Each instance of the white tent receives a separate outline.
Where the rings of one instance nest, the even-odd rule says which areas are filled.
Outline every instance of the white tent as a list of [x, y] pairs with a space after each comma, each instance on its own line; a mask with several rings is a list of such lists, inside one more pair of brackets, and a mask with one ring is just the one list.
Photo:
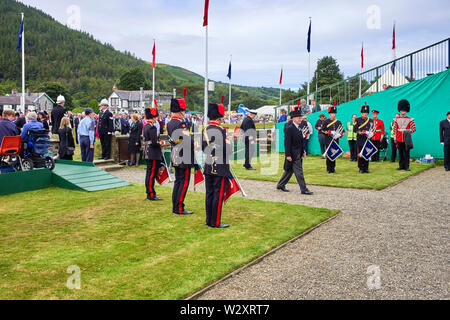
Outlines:
[[[264, 106], [256, 110], [258, 116], [263, 116], [267, 115], [271, 116], [275, 116], [275, 108], [278, 106]], [[278, 113], [280, 111], [279, 109]]]
[[405, 78], [405, 76], [401, 74], [397, 67], [395, 67], [395, 72], [393, 73], [391, 68], [388, 68], [384, 74], [364, 93], [367, 94], [372, 94], [377, 92], [377, 82], [378, 84], [378, 90], [379, 92], [383, 91], [383, 85], [391, 86], [392, 87], [396, 87], [404, 85], [410, 82]]

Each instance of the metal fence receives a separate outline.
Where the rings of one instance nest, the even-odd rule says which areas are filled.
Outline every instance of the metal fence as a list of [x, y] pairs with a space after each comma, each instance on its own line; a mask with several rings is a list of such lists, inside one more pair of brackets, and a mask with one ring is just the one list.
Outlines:
[[[335, 100], [338, 105], [372, 94], [380, 92], [393, 87], [397, 87], [426, 77], [447, 70], [450, 65], [450, 37], [439, 42], [369, 70], [348, 78], [340, 82], [321, 88], [310, 95], [308, 100], [314, 99], [316, 104], [325, 105], [331, 105]], [[275, 108], [276, 119], [278, 109], [296, 105], [297, 101], [308, 98], [309, 97], [305, 95]]]

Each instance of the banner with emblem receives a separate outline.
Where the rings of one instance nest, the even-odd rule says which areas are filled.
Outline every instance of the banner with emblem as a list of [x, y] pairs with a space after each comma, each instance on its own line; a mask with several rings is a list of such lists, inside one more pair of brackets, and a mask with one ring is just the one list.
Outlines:
[[378, 150], [372, 142], [368, 139], [365, 144], [362, 150], [361, 151], [359, 156], [367, 161], [370, 161], [371, 157], [377, 153], [378, 151]]
[[344, 152], [340, 146], [336, 141], [337, 140], [333, 140], [330, 145], [325, 154], [326, 157], [331, 161], [336, 161]]

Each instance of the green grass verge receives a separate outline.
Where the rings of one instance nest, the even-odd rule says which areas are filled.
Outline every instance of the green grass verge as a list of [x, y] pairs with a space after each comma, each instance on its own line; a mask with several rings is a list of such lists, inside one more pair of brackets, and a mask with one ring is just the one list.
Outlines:
[[[157, 188], [158, 194], [167, 200], [157, 203], [143, 201], [145, 195], [144, 186], [133, 185], [129, 187], [95, 193], [88, 193], [51, 188], [29, 193], [0, 197], [1, 202], [15, 205], [0, 207], [0, 299], [180, 299], [198, 290], [336, 214], [336, 211], [237, 198], [231, 200], [224, 208], [223, 222], [231, 224], [233, 228], [222, 230], [210, 229], [205, 226], [204, 194], [188, 193], [187, 207], [196, 211], [195, 216], [181, 217], [170, 214], [171, 189]], [[72, 265], [80, 266], [81, 270], [81, 290], [70, 290], [65, 287], [69, 275], [65, 271]]]
[[[326, 161], [320, 157], [316, 156], [308, 156], [304, 161], [303, 167], [307, 184], [311, 185], [335, 187], [362, 189], [368, 189], [381, 190], [412, 176], [436, 166], [437, 165], [430, 165], [411, 163], [411, 172], [395, 170], [398, 168], [398, 163], [390, 163], [389, 161], [381, 163], [370, 163], [370, 168], [371, 174], [360, 175], [356, 163], [345, 159], [339, 159], [336, 168], [337, 174], [332, 174], [328, 175], [326, 171]], [[283, 172], [284, 160], [284, 154], [274, 154], [270, 164], [263, 159], [253, 159], [253, 167], [258, 171], [248, 171], [243, 168], [243, 161], [234, 162], [233, 166], [239, 178], [244, 179], [278, 182]], [[290, 183], [296, 183], [295, 177], [293, 177]]]

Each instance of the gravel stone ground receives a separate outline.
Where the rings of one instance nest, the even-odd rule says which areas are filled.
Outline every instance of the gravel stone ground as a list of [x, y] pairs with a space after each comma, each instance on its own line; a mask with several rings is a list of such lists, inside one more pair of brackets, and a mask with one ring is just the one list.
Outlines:
[[[312, 197], [302, 196], [297, 185], [292, 184], [287, 187], [292, 191], [286, 194], [275, 190], [276, 183], [246, 180], [241, 182], [249, 198], [342, 210], [338, 217], [231, 278], [217, 285], [202, 295], [198, 299], [243, 300], [364, 299], [449, 299], [450, 267], [449, 253], [450, 175], [440, 168], [427, 171], [382, 191], [345, 189], [313, 186], [309, 189], [315, 193]], [[145, 170], [124, 169], [113, 173], [119, 177], [134, 183], [144, 184]], [[368, 268], [372, 268], [376, 273], [368, 273]], [[223, 222], [227, 223], [225, 211]], [[204, 192], [203, 185], [198, 191]]]

